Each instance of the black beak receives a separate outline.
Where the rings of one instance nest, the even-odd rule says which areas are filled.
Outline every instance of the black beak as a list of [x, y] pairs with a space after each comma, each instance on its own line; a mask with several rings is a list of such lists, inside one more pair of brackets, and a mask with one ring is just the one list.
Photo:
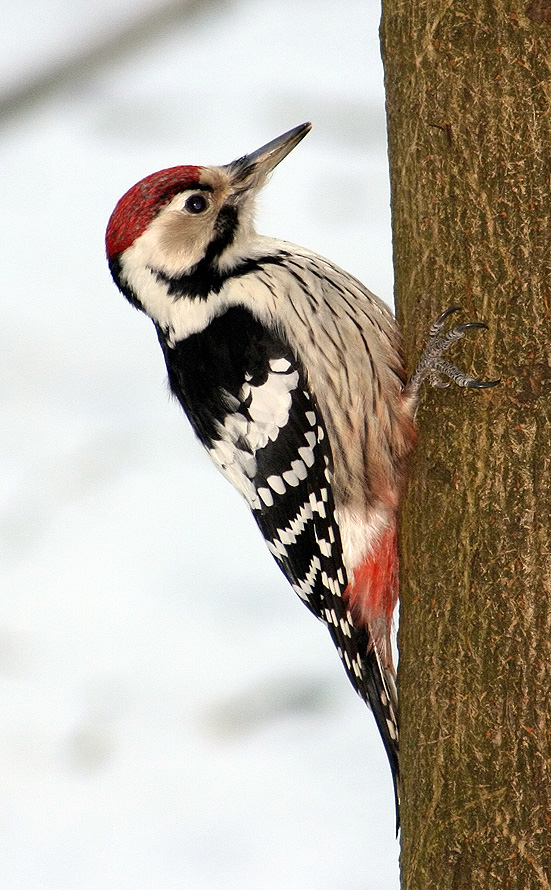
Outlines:
[[311, 129], [311, 123], [304, 123], [294, 128], [273, 140], [250, 154], [236, 160], [225, 166], [237, 187], [248, 188], [262, 185], [269, 173], [292, 151]]

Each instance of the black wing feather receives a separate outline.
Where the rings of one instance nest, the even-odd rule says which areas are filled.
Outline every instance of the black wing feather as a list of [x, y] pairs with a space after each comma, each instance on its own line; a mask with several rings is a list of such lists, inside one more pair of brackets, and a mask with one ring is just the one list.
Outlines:
[[165, 357], [171, 388], [184, 408], [198, 436], [222, 471], [244, 494], [273, 556], [293, 587], [311, 611], [326, 624], [353, 686], [373, 710], [397, 783], [398, 765], [393, 700], [367, 628], [354, 627], [344, 595], [348, 583], [331, 485], [332, 455], [326, 429], [300, 362], [280, 335], [266, 329], [244, 307], [233, 307], [212, 322], [206, 330], [172, 346], [159, 328], [158, 333]]

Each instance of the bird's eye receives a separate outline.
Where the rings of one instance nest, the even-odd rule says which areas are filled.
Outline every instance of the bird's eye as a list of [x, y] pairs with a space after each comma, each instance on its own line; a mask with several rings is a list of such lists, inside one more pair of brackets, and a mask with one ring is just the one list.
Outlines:
[[201, 214], [208, 206], [208, 200], [204, 195], [199, 193], [200, 194], [195, 194], [186, 199], [184, 205], [184, 209], [193, 214]]

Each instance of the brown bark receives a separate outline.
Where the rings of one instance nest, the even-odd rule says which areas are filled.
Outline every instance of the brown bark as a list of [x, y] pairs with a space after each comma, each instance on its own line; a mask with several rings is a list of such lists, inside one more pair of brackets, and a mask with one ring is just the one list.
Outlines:
[[403, 788], [402, 823], [402, 887], [408, 890], [471, 890], [475, 888], [551, 888], [551, 353], [551, 0], [407, 0], [383, 0], [381, 35], [387, 94], [397, 309], [411, 366], [421, 350], [432, 318], [450, 304], [465, 307], [461, 321], [484, 319], [490, 331], [470, 335], [454, 348], [452, 359], [464, 369], [487, 378], [502, 376], [501, 386], [488, 391], [424, 390], [418, 417], [420, 436], [402, 519], [400, 663], [399, 675]]

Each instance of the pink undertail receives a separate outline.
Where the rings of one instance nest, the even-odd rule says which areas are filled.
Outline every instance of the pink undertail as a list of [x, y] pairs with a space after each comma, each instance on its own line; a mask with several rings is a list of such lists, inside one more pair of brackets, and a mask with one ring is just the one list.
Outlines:
[[363, 562], [353, 570], [353, 580], [347, 587], [345, 593], [354, 624], [359, 627], [368, 627], [383, 667], [393, 669], [390, 635], [393, 612], [398, 600], [398, 567], [397, 530], [394, 523], [382, 533]]

